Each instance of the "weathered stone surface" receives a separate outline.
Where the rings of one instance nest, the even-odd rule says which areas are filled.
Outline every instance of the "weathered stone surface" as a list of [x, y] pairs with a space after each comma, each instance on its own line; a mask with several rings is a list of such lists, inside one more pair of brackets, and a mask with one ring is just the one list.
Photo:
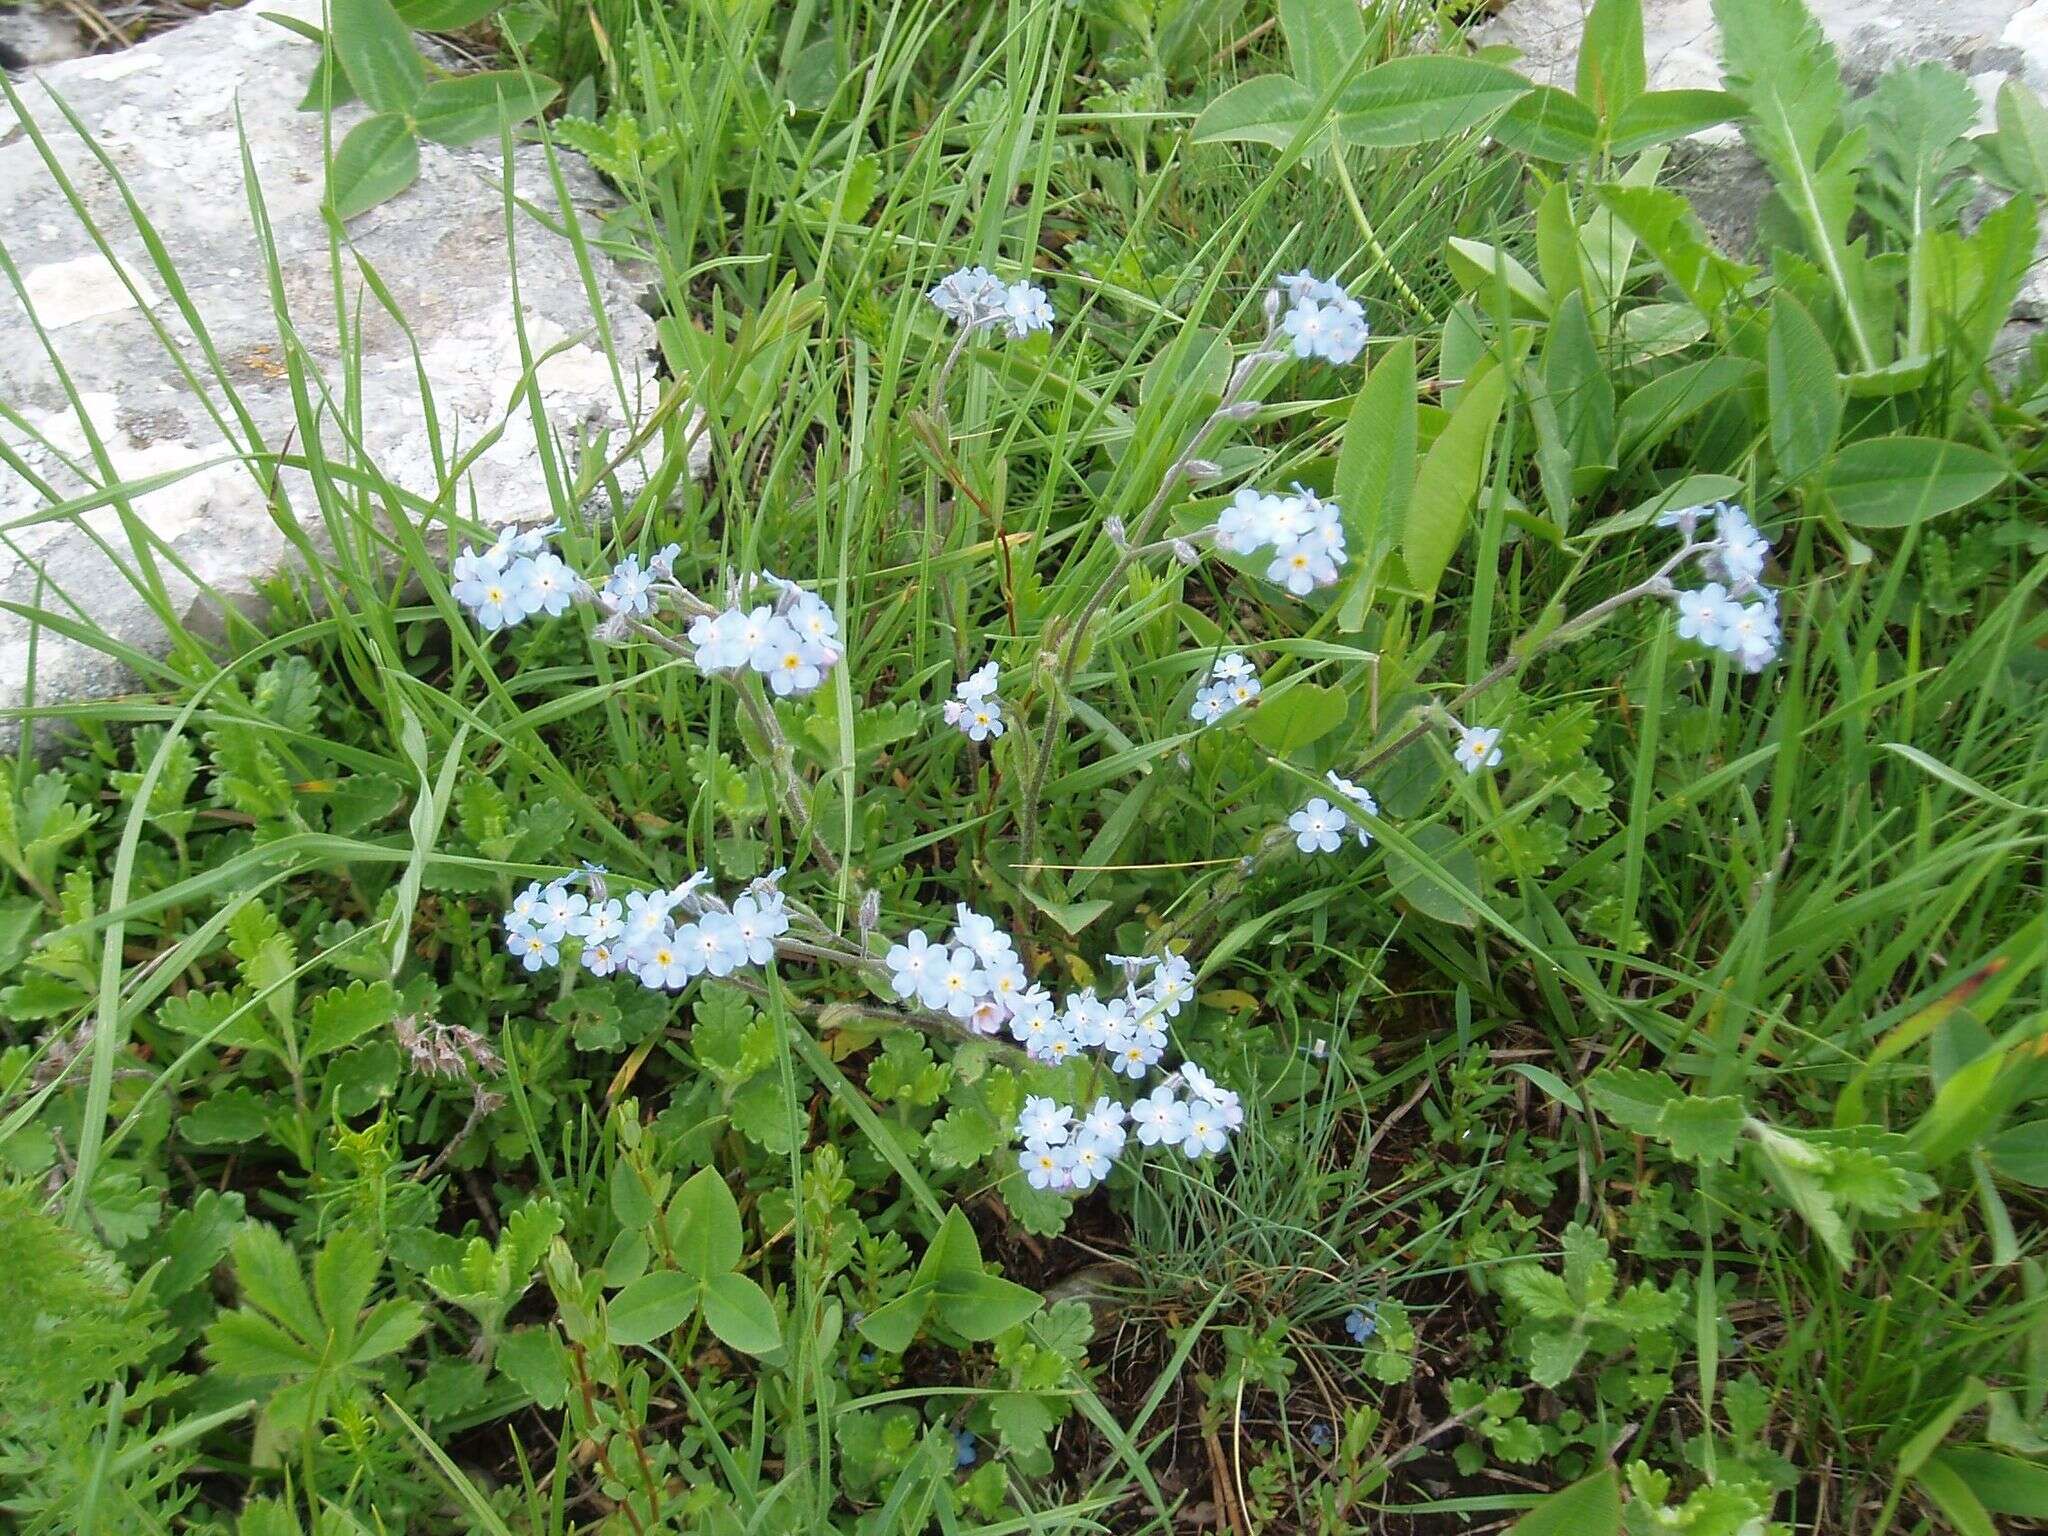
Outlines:
[[[297, 111], [317, 50], [251, 9], [214, 13], [128, 51], [56, 64], [18, 87], [113, 255], [96, 248], [21, 125], [0, 103], [0, 237], [119, 480], [185, 470], [184, 477], [132, 499], [172, 611], [202, 631], [216, 626], [219, 603], [259, 607], [258, 583], [284, 568], [289, 544], [273, 515], [269, 470], [232, 459], [241, 430], [202, 348], [158, 276], [112, 177], [67, 126], [43, 87], [59, 94], [104, 147], [169, 251], [227, 376], [268, 452], [302, 451], [242, 168], [238, 121], [259, 179], [293, 329], [314, 354], [337, 405], [346, 390], [322, 197], [321, 117]], [[551, 515], [530, 415], [508, 408], [522, 374], [496, 141], [464, 151], [423, 144], [418, 184], [352, 223], [341, 260], [343, 299], [360, 331], [363, 450], [394, 483], [431, 500], [443, 493], [417, 375], [426, 373], [445, 464], [501, 425], [505, 428], [448, 497], [459, 516], [494, 525]], [[0, 462], [0, 600], [82, 617], [126, 645], [161, 648], [163, 631], [145, 599], [94, 541], [97, 534], [132, 568], [124, 522], [112, 506], [60, 521], [27, 520], [103, 478], [60, 374], [10, 286], [0, 283], [0, 400], [35, 430], [0, 419], [0, 438], [27, 461], [31, 479]], [[609, 427], [614, 451], [654, 398], [652, 323], [635, 300], [641, 284], [599, 254], [593, 296], [565, 239], [525, 212], [516, 225], [520, 309], [534, 355], [566, 343], [539, 371], [550, 434], [566, 451]], [[40, 702], [102, 696], [128, 686], [123, 668], [98, 652], [44, 629], [35, 638], [35, 695]], [[0, 610], [0, 706], [20, 703], [27, 685], [31, 624]], [[557, 217], [557, 200], [540, 148], [517, 150], [513, 183], [523, 199]], [[588, 230], [611, 199], [589, 168], [563, 157], [570, 200]], [[321, 543], [320, 513], [301, 477], [283, 480], [299, 522]], [[362, 279], [372, 267], [410, 327], [420, 355]], [[330, 455], [353, 456], [330, 411], [323, 440]], [[319, 21], [319, 0], [284, 0], [279, 8]], [[600, 314], [614, 344], [618, 374], [597, 337]], [[337, 109], [336, 142], [362, 112]]]
[[[1852, 89], [1863, 89], [1893, 65], [1934, 61], [1951, 65], [1967, 76], [1981, 102], [1980, 128], [1990, 129], [1997, 91], [2013, 79], [2048, 99], [2048, 0], [1804, 0], [1833, 45]], [[1753, 244], [1756, 214], [1770, 188], [1760, 163], [1740, 145], [1737, 129], [1725, 124], [1674, 147], [1668, 176], [1685, 190], [1709, 231], [1731, 252], [1745, 255]], [[1720, 42], [1711, 0], [1642, 0], [1648, 81], [1652, 89], [1712, 88], [1721, 86]], [[1580, 40], [1594, 0], [1513, 0], [1480, 33], [1486, 41], [1512, 43], [1523, 55], [1518, 67], [1537, 81], [1570, 89], [1575, 81]], [[2037, 266], [2015, 305], [2014, 315], [2023, 322], [2048, 318], [2048, 275]]]
[[20, 4], [0, 4], [0, 65], [12, 70], [39, 67], [84, 55], [89, 50], [85, 32], [75, 17], [39, 0], [27, 0]]

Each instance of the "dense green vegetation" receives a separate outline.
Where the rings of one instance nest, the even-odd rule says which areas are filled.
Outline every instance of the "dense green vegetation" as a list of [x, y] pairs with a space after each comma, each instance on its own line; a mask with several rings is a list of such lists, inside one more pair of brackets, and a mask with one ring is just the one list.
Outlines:
[[[1721, 0], [1727, 92], [1647, 92], [1635, 0], [1595, 5], [1575, 92], [1535, 88], [1466, 40], [1460, 8], [1401, 0], [1162, 0], [995, 6], [524, 0], [495, 17], [506, 68], [545, 75], [501, 125], [589, 155], [623, 200], [578, 240], [659, 272], [664, 398], [636, 442], [556, 443], [543, 491], [561, 560], [590, 579], [674, 545], [672, 606], [630, 624], [585, 601], [485, 628], [449, 557], [498, 534], [397, 488], [320, 421], [270, 451], [323, 492], [284, 511], [333, 545], [225, 645], [185, 632], [121, 700], [34, 707], [0, 792], [0, 1240], [20, 1302], [0, 1343], [0, 1509], [24, 1532], [1300, 1532], [1980, 1532], [2048, 1521], [2048, 1271], [2044, 1267], [2048, 613], [2040, 367], [2000, 330], [2034, 250], [2048, 118], [2015, 91], [1982, 137], [1966, 81], [1922, 65], [1852, 98], [1798, 0]], [[882, 956], [913, 927], [942, 936], [960, 903], [991, 917], [1051, 993], [1123, 987], [1119, 956], [1184, 955], [1196, 978], [1159, 1072], [1198, 1062], [1245, 1114], [1216, 1156], [1132, 1146], [1092, 1190], [1034, 1188], [1017, 1151], [1026, 1098], [1135, 1097], [1088, 1049], [1057, 1065], [898, 995]], [[599, 901], [673, 888], [701, 869], [725, 900], [776, 870], [792, 923], [775, 959], [666, 991], [510, 954], [503, 915], [530, 881]], [[839, 637], [813, 688], [693, 664], [688, 605], [765, 566], [823, 599]], [[1664, 172], [1672, 142], [1727, 121], [1769, 169], [1765, 255], [1716, 249]], [[1298, 595], [1210, 533], [1241, 487], [1340, 507], [1335, 576]], [[1739, 503], [1770, 548], [1753, 584], [1705, 562], [1780, 631], [1746, 658], [1672, 599], [1738, 521]], [[1372, 329], [1355, 362], [1297, 356], [1275, 285], [1301, 268], [1342, 285]], [[926, 293], [973, 264], [1047, 294], [1051, 331], [950, 324]], [[337, 78], [376, 104], [403, 25], [380, 0], [334, 6]], [[942, 706], [991, 659], [1007, 730], [970, 741]], [[1250, 659], [1258, 699], [1199, 725], [1197, 693], [1227, 654]], [[1290, 818], [1321, 798], [1348, 821], [1324, 852]], [[343, 211], [399, 190], [379, 173], [331, 182]]]

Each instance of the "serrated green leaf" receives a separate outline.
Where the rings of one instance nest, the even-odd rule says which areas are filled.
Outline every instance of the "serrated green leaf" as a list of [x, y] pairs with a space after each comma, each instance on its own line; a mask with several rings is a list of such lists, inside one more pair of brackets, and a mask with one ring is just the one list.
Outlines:
[[244, 1143], [264, 1135], [271, 1106], [268, 1098], [245, 1086], [209, 1094], [183, 1113], [177, 1121], [179, 1136], [196, 1146], [217, 1146]]
[[1595, 1104], [1617, 1124], [1638, 1135], [1653, 1136], [1665, 1109], [1680, 1097], [1681, 1092], [1676, 1083], [1665, 1073], [1634, 1068], [1604, 1067], [1587, 1077], [1586, 1086]]
[[1530, 1378], [1543, 1387], [1554, 1388], [1567, 1380], [1584, 1355], [1589, 1343], [1587, 1335], [1581, 1330], [1539, 1330], [1529, 1341]]
[[1741, 1100], [1733, 1096], [1703, 1096], [1683, 1095], [1666, 1106], [1654, 1134], [1680, 1158], [1693, 1162], [1726, 1163], [1733, 1157], [1746, 1114]]
[[313, 1001], [303, 1051], [308, 1059], [342, 1049], [366, 1035], [386, 1027], [396, 1017], [401, 999], [388, 981], [366, 982], [360, 980], [330, 990]]
[[362, 1321], [346, 1358], [350, 1365], [361, 1366], [399, 1351], [420, 1333], [425, 1325], [425, 1312], [416, 1302], [393, 1300], [379, 1303]]
[[972, 1166], [993, 1153], [1005, 1140], [1002, 1129], [989, 1114], [977, 1107], [966, 1106], [951, 1110], [934, 1123], [926, 1138], [926, 1153], [933, 1166], [939, 1168], [963, 1168]]
[[207, 1355], [217, 1368], [231, 1375], [256, 1376], [284, 1376], [314, 1369], [321, 1359], [309, 1345], [269, 1320], [243, 1309], [224, 1313], [207, 1328], [205, 1338]]

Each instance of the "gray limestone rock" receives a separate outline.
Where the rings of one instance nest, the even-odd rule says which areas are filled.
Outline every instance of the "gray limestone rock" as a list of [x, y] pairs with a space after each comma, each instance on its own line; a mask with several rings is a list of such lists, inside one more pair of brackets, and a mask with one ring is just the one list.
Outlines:
[[[589, 287], [569, 245], [542, 149], [525, 145], [514, 153], [514, 187], [526, 203], [509, 244], [496, 141], [461, 151], [423, 144], [418, 183], [350, 224], [339, 266], [344, 304], [361, 333], [359, 450], [334, 420], [348, 387], [322, 196], [321, 115], [297, 111], [317, 50], [251, 8], [213, 13], [127, 51], [55, 64], [16, 86], [108, 249], [96, 245], [16, 115], [0, 101], [0, 240], [34, 309], [34, 325], [11, 284], [0, 285], [0, 438], [27, 473], [0, 459], [0, 602], [78, 618], [127, 646], [163, 650], [159, 605], [200, 633], [218, 632], [220, 604], [261, 609], [260, 586], [293, 558], [267, 467], [233, 457], [248, 446], [214, 364], [153, 265], [114, 178], [66, 124], [53, 91], [95, 136], [159, 235], [264, 451], [303, 451], [242, 165], [243, 137], [257, 175], [293, 331], [312, 354], [333, 399], [321, 440], [331, 457], [367, 457], [393, 483], [485, 528], [553, 516], [530, 413], [512, 405], [523, 375], [510, 268], [516, 243], [519, 309], [538, 374], [549, 435], [569, 455], [604, 430], [615, 454], [657, 398], [652, 322], [636, 300], [644, 283], [597, 253]], [[34, 647], [34, 697], [44, 703], [107, 696], [133, 683], [115, 659], [0, 606], [0, 707], [23, 701]], [[568, 199], [589, 232], [613, 199], [586, 165], [562, 156]], [[128, 482], [169, 477], [129, 501], [48, 519], [52, 499], [78, 498], [109, 477]], [[305, 477], [287, 471], [281, 488], [316, 551], [329, 537]], [[442, 470], [495, 432], [501, 433], [451, 485]], [[319, 21], [319, 0], [283, 0], [273, 7]], [[158, 587], [152, 600], [133, 546], [137, 527]], [[380, 278], [405, 325], [390, 317], [364, 277]], [[336, 142], [362, 114], [354, 105], [335, 111]], [[699, 433], [689, 471], [700, 474], [710, 446]], [[425, 373], [434, 426], [420, 394]]]

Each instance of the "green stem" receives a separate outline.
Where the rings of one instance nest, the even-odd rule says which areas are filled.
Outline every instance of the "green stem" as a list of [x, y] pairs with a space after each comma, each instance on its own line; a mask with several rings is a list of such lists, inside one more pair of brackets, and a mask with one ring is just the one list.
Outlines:
[[1381, 243], [1360, 199], [1348, 168], [1341, 143], [1333, 140], [1330, 153], [1339, 182], [1379, 274], [1388, 280], [1402, 299], [1419, 318], [1432, 319], [1430, 310], [1402, 277]]

